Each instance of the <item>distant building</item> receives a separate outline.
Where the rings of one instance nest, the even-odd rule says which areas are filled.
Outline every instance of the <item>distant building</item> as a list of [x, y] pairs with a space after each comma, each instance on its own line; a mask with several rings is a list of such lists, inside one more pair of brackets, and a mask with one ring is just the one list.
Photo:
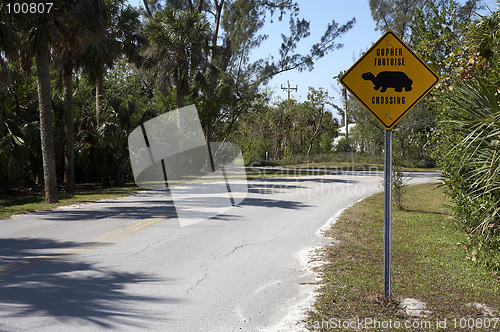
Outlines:
[[[335, 150], [340, 140], [346, 136], [346, 128], [345, 126], [338, 128], [338, 136], [333, 140], [332, 145], [332, 150]], [[348, 131], [349, 137], [351, 134], [353, 129], [354, 129], [356, 125], [355, 123], [351, 123], [349, 124], [348, 125]], [[358, 146], [357, 151], [359, 148]]]

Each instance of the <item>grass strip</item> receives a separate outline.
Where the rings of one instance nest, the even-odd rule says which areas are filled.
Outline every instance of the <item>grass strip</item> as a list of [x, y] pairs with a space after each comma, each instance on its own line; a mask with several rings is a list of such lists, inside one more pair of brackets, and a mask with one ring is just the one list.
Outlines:
[[59, 193], [59, 202], [52, 204], [45, 203], [45, 198], [43, 193], [32, 191], [26, 191], [7, 194], [0, 196], [0, 219], [8, 218], [13, 215], [53, 209], [60, 206], [83, 203], [89, 203], [104, 199], [113, 199], [129, 195], [142, 189], [134, 185], [129, 185], [121, 187], [101, 188], [99, 185], [87, 184], [85, 185], [79, 185], [75, 194]]
[[[431, 330], [441, 330], [434, 324], [447, 318], [447, 331], [465, 331], [458, 323], [475, 318], [474, 330], [500, 330], [500, 324], [498, 320], [495, 329], [491, 323], [490, 329], [478, 328], [484, 321], [483, 311], [466, 305], [476, 302], [485, 304], [498, 312], [500, 308], [500, 279], [497, 274], [474, 264], [467, 256], [464, 243], [465, 233], [455, 227], [448, 207], [450, 202], [436, 184], [424, 184], [407, 188], [404, 197], [404, 210], [393, 210], [392, 229], [392, 302], [382, 301], [383, 281], [383, 192], [373, 195], [346, 210], [327, 234], [340, 242], [327, 248], [324, 257], [326, 264], [322, 267], [323, 283], [314, 310], [310, 312], [306, 326], [320, 331], [339, 330], [332, 324], [320, 324], [326, 321], [375, 319], [379, 321], [404, 321], [410, 318], [396, 306], [402, 298], [414, 298], [426, 303], [431, 313], [422, 319], [431, 322]], [[392, 330], [373, 326], [369, 330]], [[421, 327], [414, 330], [430, 330]], [[464, 329], [470, 330], [470, 325]]]
[[[347, 162], [326, 162], [324, 163], [310, 163], [283, 165], [277, 166], [247, 167], [246, 172], [248, 179], [261, 179], [281, 177], [308, 176], [330, 174], [333, 172], [352, 171], [366, 171], [370, 172], [379, 171], [384, 171], [384, 164], [353, 163]], [[420, 168], [402, 167], [401, 170], [405, 172], [429, 171], [438, 171], [434, 168]]]

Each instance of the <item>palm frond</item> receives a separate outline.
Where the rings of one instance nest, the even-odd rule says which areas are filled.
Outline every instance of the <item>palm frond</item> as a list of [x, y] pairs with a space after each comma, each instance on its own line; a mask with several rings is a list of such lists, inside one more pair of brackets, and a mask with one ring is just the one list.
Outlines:
[[489, 85], [486, 81], [478, 79], [460, 85], [452, 97], [450, 105], [449, 119], [441, 122], [452, 130], [456, 140], [454, 145], [449, 152], [450, 158], [448, 159], [446, 168], [447, 175], [451, 180], [451, 185], [460, 185], [460, 195], [470, 200], [469, 204], [476, 204], [482, 212], [480, 220], [471, 231], [485, 234], [491, 225], [498, 223], [498, 214], [500, 194], [500, 105], [496, 95], [496, 88]]

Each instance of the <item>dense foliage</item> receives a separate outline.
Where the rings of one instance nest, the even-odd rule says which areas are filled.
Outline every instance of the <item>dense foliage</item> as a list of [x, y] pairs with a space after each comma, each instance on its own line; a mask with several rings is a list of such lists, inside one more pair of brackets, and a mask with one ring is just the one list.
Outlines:
[[[394, 132], [395, 161], [403, 164], [417, 160], [431, 162], [435, 160], [442, 171], [444, 185], [453, 202], [452, 206], [457, 224], [464, 229], [467, 235], [465, 240], [470, 258], [496, 270], [500, 270], [500, 155], [498, 151], [500, 144], [500, 108], [499, 104], [500, 82], [499, 68], [500, 44], [500, 12], [498, 8], [483, 16], [475, 14], [482, 4], [474, 0], [462, 2], [451, 0], [427, 1], [416, 1], [370, 0], [372, 15], [380, 30], [391, 28], [406, 39], [414, 51], [430, 65], [441, 77], [441, 82], [431, 95], [414, 108], [398, 125]], [[377, 124], [364, 117], [354, 102], [351, 108], [358, 123], [353, 137], [361, 148], [373, 150], [380, 149], [381, 134], [376, 129]], [[374, 138], [370, 144], [370, 136]]]
[[[400, 37], [440, 76], [448, 70], [444, 62], [452, 50], [456, 48], [461, 42], [462, 29], [469, 23], [474, 11], [479, 7], [479, 0], [471, 0], [461, 4], [453, 0], [416, 1], [412, 0], [369, 0], [370, 7], [377, 29], [383, 32], [390, 28]], [[432, 94], [414, 107], [393, 129], [393, 160], [397, 166], [420, 167], [435, 167], [435, 158], [432, 154], [433, 146], [432, 138], [437, 127], [437, 115], [438, 111], [435, 105], [435, 96]], [[383, 128], [364, 108], [359, 102], [350, 96], [346, 101], [348, 112], [349, 121], [357, 124], [349, 131], [351, 148], [364, 154], [379, 155], [383, 153], [384, 145], [384, 133]]]
[[[9, 15], [7, 6], [13, 7], [14, 0], [4, 0], [0, 6], [0, 190], [4, 192], [21, 187], [43, 187], [47, 203], [57, 202], [58, 186], [71, 194], [75, 189], [75, 181], [99, 181], [104, 186], [121, 185], [131, 178], [127, 147], [127, 134], [145, 121], [172, 109], [193, 103], [197, 105], [207, 141], [225, 141], [231, 134], [237, 141], [247, 119], [269, 113], [273, 117], [279, 116], [279, 107], [270, 106], [264, 86], [274, 75], [291, 70], [311, 70], [316, 60], [343, 46], [335, 40], [354, 26], [354, 18], [341, 25], [333, 20], [326, 28], [324, 34], [305, 55], [296, 51], [298, 43], [309, 35], [309, 22], [299, 17], [299, 6], [292, 0], [257, 1], [253, 0], [145, 0], [142, 9], [132, 7], [124, 0], [71, 0], [54, 2], [50, 12]], [[300, 143], [293, 143], [291, 149], [309, 154], [317, 152], [318, 143], [327, 144], [333, 134], [330, 128], [327, 139], [323, 134], [332, 117], [321, 104], [324, 92], [312, 92], [310, 100], [301, 106], [301, 110], [312, 116], [308, 121], [296, 120], [296, 130], [301, 133]], [[282, 34], [283, 43], [275, 50], [279, 56], [250, 61], [250, 53], [267, 37], [258, 32], [270, 18], [280, 20], [289, 17], [290, 31]], [[275, 144], [276, 158], [282, 156], [281, 142]], [[244, 153], [249, 162], [255, 159], [252, 154]], [[237, 143], [246, 145], [246, 137]]]
[[252, 163], [261, 163], [265, 158], [267, 152], [270, 160], [278, 160], [295, 156], [304, 156], [300, 161], [309, 160], [312, 155], [319, 154], [332, 154], [332, 142], [336, 136], [339, 125], [338, 121], [327, 109], [327, 105], [331, 105], [332, 99], [324, 89], [315, 89], [310, 87], [306, 102], [299, 103], [293, 100], [278, 101], [274, 104], [265, 106], [261, 111], [244, 115], [236, 125], [230, 139], [241, 147], [247, 162]]
[[471, 258], [495, 270], [500, 270], [500, 152], [500, 106], [499, 102], [500, 84], [499, 68], [500, 52], [500, 39], [498, 33], [500, 26], [500, 10], [498, 9], [478, 18], [463, 29], [461, 42], [444, 60], [446, 71], [443, 75], [443, 83], [436, 97], [436, 106], [439, 111], [439, 128], [436, 138], [436, 155], [439, 167], [443, 170], [444, 185], [454, 202], [453, 206], [456, 220], [467, 232], [467, 245]]

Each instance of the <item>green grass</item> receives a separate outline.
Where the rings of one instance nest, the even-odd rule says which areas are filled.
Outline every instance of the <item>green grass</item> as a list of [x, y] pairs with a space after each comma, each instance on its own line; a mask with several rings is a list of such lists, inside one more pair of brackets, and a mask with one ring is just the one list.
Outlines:
[[[475, 265], [468, 257], [463, 243], [465, 235], [455, 227], [448, 208], [449, 201], [435, 184], [426, 184], [409, 187], [404, 195], [404, 210], [398, 211], [393, 209], [392, 230], [392, 301], [388, 303], [381, 299], [383, 284], [383, 193], [376, 194], [358, 203], [346, 210], [328, 233], [328, 235], [341, 242], [328, 248], [324, 258], [328, 263], [323, 268], [324, 282], [314, 310], [309, 317], [309, 323], [327, 321], [332, 318], [339, 319], [376, 318], [382, 320], [404, 320], [409, 318], [396, 307], [401, 298], [411, 297], [425, 302], [432, 313], [427, 319], [434, 322], [439, 319], [481, 318], [481, 312], [465, 305], [472, 302], [484, 303], [496, 310], [500, 310], [500, 279], [497, 274]], [[500, 321], [496, 326], [500, 329]]]
[[[337, 153], [331, 154], [318, 154], [309, 156], [303, 155], [295, 155], [290, 157], [286, 157], [279, 160], [272, 160], [271, 163], [277, 166], [288, 167], [292, 166], [297, 167], [313, 167], [317, 168], [322, 167], [337, 169], [352, 170], [383, 170], [384, 164], [384, 158], [383, 154], [372, 155], [363, 153]], [[418, 162], [414, 160], [403, 160], [402, 164], [405, 171], [435, 170], [424, 165], [424, 161]]]
[[[324, 171], [384, 171], [384, 165], [379, 164], [344, 162], [322, 162], [320, 163], [294, 164], [275, 166], [270, 166], [267, 168], [255, 168], [247, 169], [246, 171], [248, 179], [258, 179], [278, 177], [307, 176], [316, 175], [323, 175], [328, 174]], [[438, 171], [434, 168], [415, 168], [405, 167], [401, 170], [405, 172], [426, 171]]]
[[0, 196], [0, 218], [7, 218], [15, 214], [20, 214], [53, 209], [55, 207], [73, 204], [94, 202], [103, 199], [111, 199], [126, 196], [141, 189], [134, 185], [129, 185], [122, 187], [102, 188], [97, 185], [89, 184], [84, 185], [79, 185], [74, 195], [59, 193], [59, 202], [54, 204], [49, 204], [45, 203], [45, 198], [43, 193], [31, 191], [25, 191], [8, 194], [4, 194]]
[[[351, 171], [384, 171], [384, 165], [376, 163], [350, 162], [320, 162], [318, 163], [296, 164], [291, 164], [283, 167], [307, 168], [316, 169], [338, 170]], [[402, 170], [406, 172], [419, 171], [436, 171], [436, 168], [430, 168], [408, 167], [402, 167]]]
[[378, 170], [383, 171], [384, 165], [375, 163], [354, 162], [350, 162], [346, 161], [347, 162], [318, 162], [302, 164], [295, 164], [285, 165], [284, 167], [309, 168], [321, 168], [331, 170], [345, 170], [376, 171]]

